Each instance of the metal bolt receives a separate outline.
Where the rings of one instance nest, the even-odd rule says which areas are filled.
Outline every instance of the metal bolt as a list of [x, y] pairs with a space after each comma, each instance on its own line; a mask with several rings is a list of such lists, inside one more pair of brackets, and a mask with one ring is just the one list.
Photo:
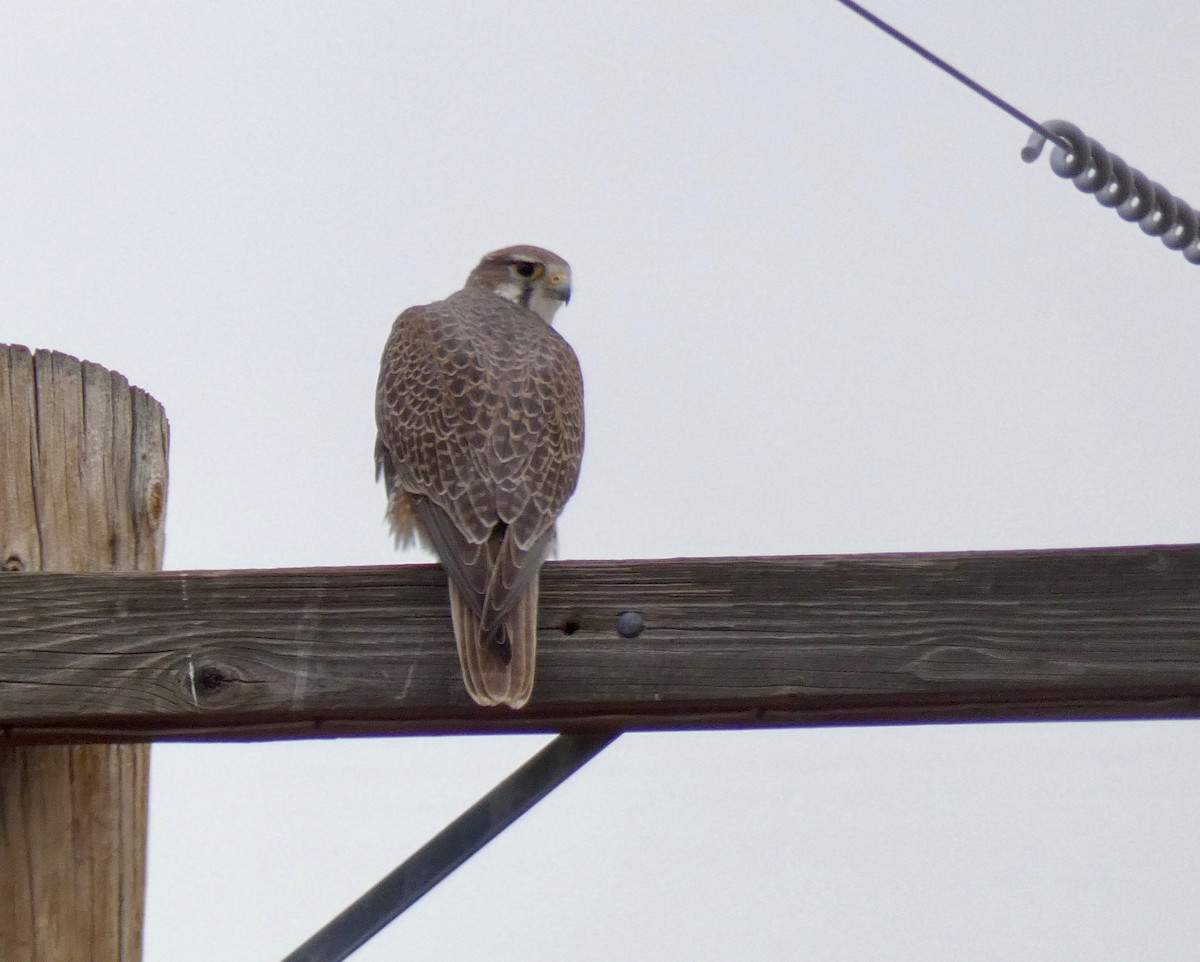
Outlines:
[[616, 628], [619, 635], [624, 638], [630, 639], [638, 637], [645, 628], [645, 620], [641, 612], [627, 611], [618, 616], [616, 623]]

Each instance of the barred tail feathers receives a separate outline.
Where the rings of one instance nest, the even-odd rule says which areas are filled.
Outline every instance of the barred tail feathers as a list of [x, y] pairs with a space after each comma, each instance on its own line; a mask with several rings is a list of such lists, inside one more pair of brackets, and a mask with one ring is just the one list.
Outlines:
[[486, 706], [504, 704], [514, 709], [522, 708], [529, 700], [534, 685], [537, 631], [538, 578], [536, 573], [522, 591], [520, 597], [504, 619], [504, 631], [509, 657], [505, 659], [505, 648], [482, 637], [481, 621], [468, 600], [451, 578], [449, 582], [450, 606], [455, 637], [465, 686], [471, 698], [478, 704]]

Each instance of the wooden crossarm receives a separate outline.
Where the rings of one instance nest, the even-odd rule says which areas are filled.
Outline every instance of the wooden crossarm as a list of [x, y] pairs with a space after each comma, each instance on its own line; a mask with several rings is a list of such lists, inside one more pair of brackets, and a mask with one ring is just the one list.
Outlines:
[[[173, 739], [255, 739], [349, 735], [521, 732], [602, 728], [653, 729], [1006, 720], [1194, 717], [1200, 714], [1200, 545], [1079, 550], [553, 563], [544, 569], [538, 678], [533, 701], [522, 711], [478, 708], [467, 698], [458, 675], [442, 572], [433, 565], [247, 571], [0, 575], [0, 742]], [[646, 627], [636, 638], [622, 638], [615, 625], [624, 612], [638, 612]]]

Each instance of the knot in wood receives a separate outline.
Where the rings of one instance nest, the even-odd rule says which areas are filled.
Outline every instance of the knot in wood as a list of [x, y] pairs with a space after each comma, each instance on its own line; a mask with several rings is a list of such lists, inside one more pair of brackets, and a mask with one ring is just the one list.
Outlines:
[[195, 688], [198, 695], [205, 696], [210, 696], [214, 694], [233, 680], [231, 675], [219, 665], [208, 665], [198, 668], [195, 672]]
[[165, 491], [163, 483], [159, 480], [155, 480], [150, 486], [147, 498], [147, 513], [153, 527], [158, 527], [162, 520], [165, 506]]

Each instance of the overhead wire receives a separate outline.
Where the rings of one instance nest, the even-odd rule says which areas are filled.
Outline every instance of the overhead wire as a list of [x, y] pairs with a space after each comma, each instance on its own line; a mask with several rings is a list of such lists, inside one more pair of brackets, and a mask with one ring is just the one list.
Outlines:
[[836, 0], [841, 4], [955, 79], [989, 102], [1026, 126], [1033, 132], [1020, 155], [1028, 164], [1037, 161], [1047, 140], [1055, 144], [1051, 157], [1051, 169], [1059, 176], [1071, 180], [1080, 191], [1092, 195], [1102, 206], [1114, 208], [1122, 219], [1138, 223], [1144, 233], [1158, 237], [1168, 249], [1180, 251], [1189, 263], [1200, 265], [1200, 214], [1186, 202], [1130, 165], [1069, 122], [1061, 120], [1038, 122], [907, 35], [853, 0]]
[[991, 103], [1034, 131], [1069, 150], [1070, 142], [1057, 134], [982, 85], [945, 60], [853, 0], [837, 0], [837, 1], [910, 49]]

